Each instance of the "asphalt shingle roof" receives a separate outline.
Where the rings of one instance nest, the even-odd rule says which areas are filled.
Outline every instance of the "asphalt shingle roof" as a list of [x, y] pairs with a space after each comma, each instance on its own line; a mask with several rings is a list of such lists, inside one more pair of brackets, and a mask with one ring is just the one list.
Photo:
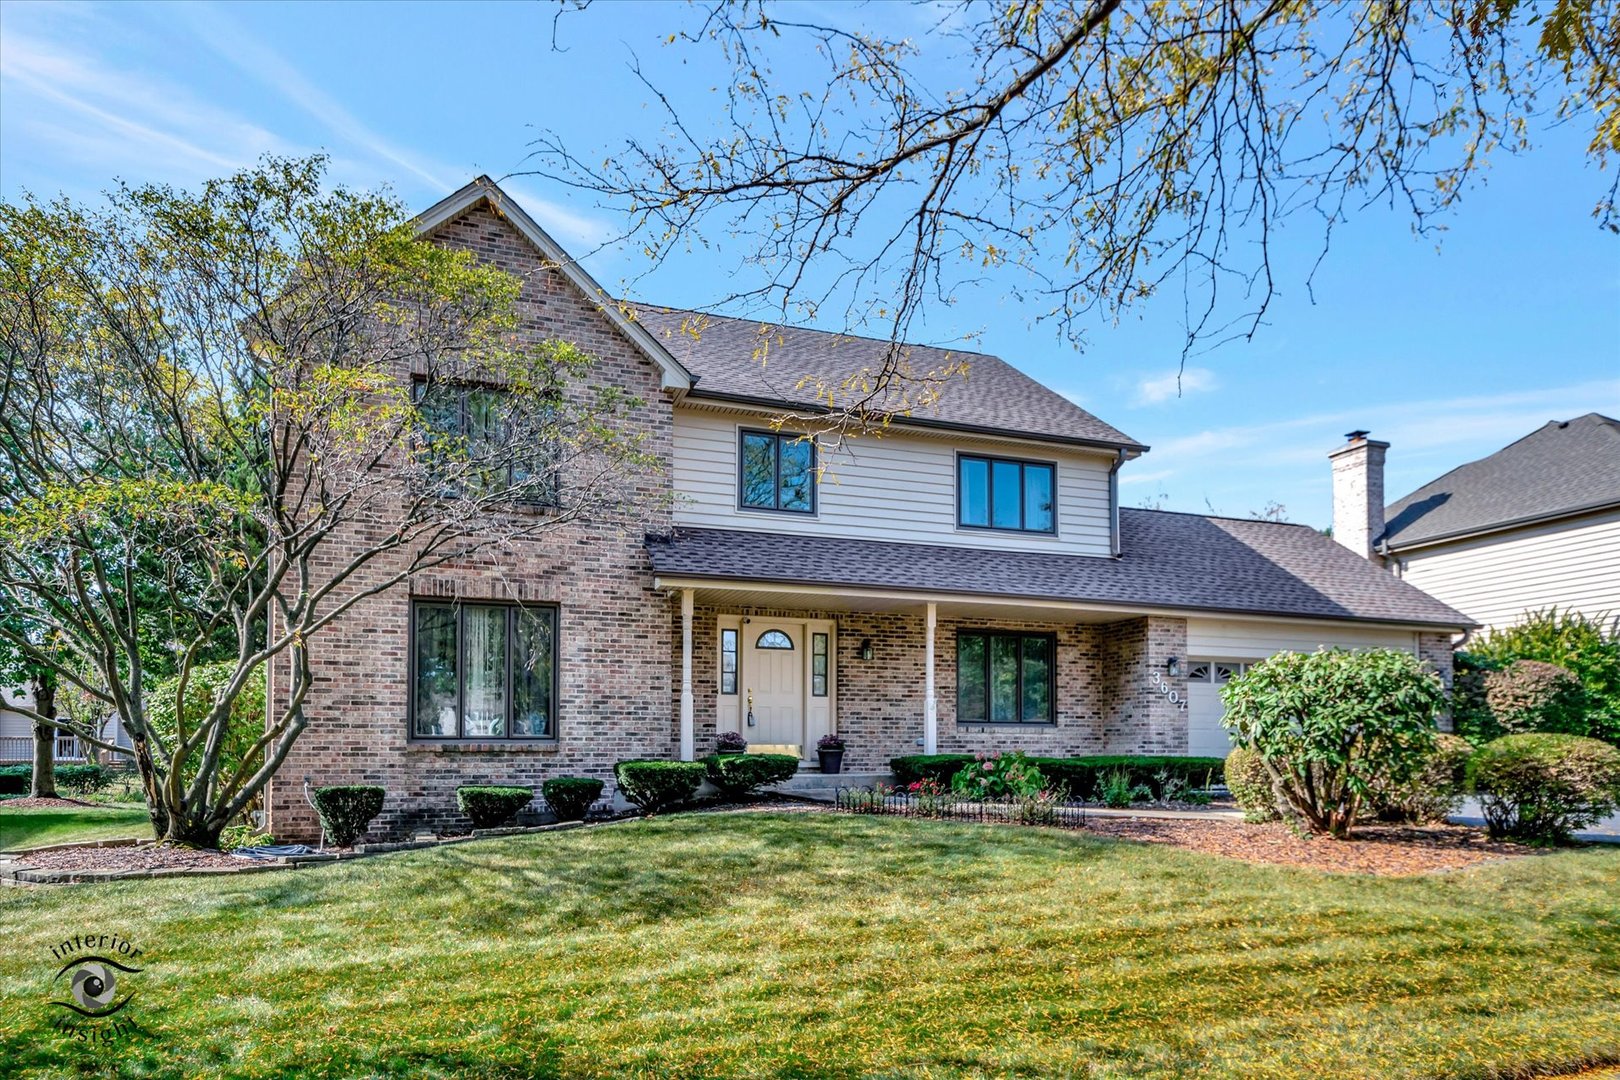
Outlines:
[[1595, 412], [1570, 420], [1550, 423], [1487, 457], [1460, 466], [1387, 507], [1384, 540], [1396, 549], [1442, 538], [1469, 534], [1516, 523], [1547, 519], [1587, 509], [1620, 504], [1620, 422]]
[[[836, 387], [844, 378], [879, 369], [887, 341], [651, 306], [639, 306], [635, 316], [697, 380], [690, 396], [743, 399], [797, 407], [818, 407], [815, 379]], [[913, 409], [906, 421], [1080, 444], [1146, 449], [1141, 444], [995, 356], [962, 350], [906, 345], [906, 362], [919, 375], [955, 362], [968, 364], [966, 377], [945, 386], [937, 403]]]
[[1146, 510], [1121, 509], [1122, 555], [1118, 559], [761, 532], [683, 528], [666, 537], [649, 537], [647, 545], [655, 571], [660, 575], [919, 591], [1220, 612], [1406, 623], [1465, 629], [1472, 620], [1306, 526]]

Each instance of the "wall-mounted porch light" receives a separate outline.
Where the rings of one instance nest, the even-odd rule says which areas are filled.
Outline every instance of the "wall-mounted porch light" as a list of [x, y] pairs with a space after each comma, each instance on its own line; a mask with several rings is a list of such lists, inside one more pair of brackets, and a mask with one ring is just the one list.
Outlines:
[[871, 661], [874, 657], [874, 648], [871, 638], [867, 638], [862, 640], [859, 650], [860, 659], [864, 661]]
[[1166, 669], [1169, 676], [1173, 678], [1180, 677], [1181, 673], [1181, 662], [1179, 658], [1172, 656], [1166, 661]]

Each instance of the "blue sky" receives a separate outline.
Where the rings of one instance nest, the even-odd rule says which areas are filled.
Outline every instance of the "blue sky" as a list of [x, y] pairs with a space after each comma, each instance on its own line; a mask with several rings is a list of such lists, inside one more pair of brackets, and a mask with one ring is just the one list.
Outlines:
[[[1126, 505], [1160, 497], [1167, 508], [1244, 515], [1277, 500], [1295, 520], [1323, 526], [1329, 517], [1327, 452], [1355, 427], [1392, 442], [1387, 483], [1392, 498], [1551, 421], [1594, 410], [1620, 416], [1620, 238], [1598, 232], [1589, 211], [1606, 178], [1584, 160], [1584, 132], [1575, 126], [1543, 136], [1531, 156], [1496, 158], [1485, 182], [1471, 190], [1440, 241], [1413, 238], [1407, 219], [1373, 208], [1340, 228], [1311, 303], [1300, 277], [1320, 238], [1301, 222], [1284, 230], [1282, 292], [1257, 338], [1195, 357], [1177, 389], [1183, 298], [1166, 291], [1138, 308], [1118, 327], [1097, 323], [1081, 353], [1061, 342], [996, 280], [963, 292], [960, 304], [927, 311], [926, 334], [942, 343], [968, 335], [1154, 449], [1121, 474]], [[550, 5], [122, 4], [49, 5], [0, 2], [0, 193], [93, 197], [115, 177], [186, 184], [248, 164], [262, 153], [329, 152], [335, 180], [362, 186], [389, 185], [411, 208], [422, 208], [480, 172], [501, 178], [520, 170], [536, 129], [552, 129], [588, 160], [607, 156], [630, 135], [655, 135], [660, 119], [627, 64], [634, 53], [663, 81], [701, 97], [716, 74], [661, 45], [684, 9], [609, 3], [566, 18], [554, 52]], [[530, 176], [505, 185], [568, 248], [589, 251], [623, 225], [612, 214]], [[731, 263], [699, 251], [679, 257], [635, 286], [642, 298], [701, 308], [727, 294]], [[620, 246], [595, 253], [586, 265], [608, 287], [644, 271], [636, 250]]]

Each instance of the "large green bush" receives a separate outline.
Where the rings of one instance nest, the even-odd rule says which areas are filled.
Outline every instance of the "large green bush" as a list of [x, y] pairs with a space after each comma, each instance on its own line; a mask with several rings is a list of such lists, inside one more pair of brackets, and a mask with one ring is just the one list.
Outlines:
[[[1467, 653], [1458, 655], [1458, 672], [1502, 668], [1516, 660], [1533, 660], [1554, 664], [1569, 670], [1579, 679], [1585, 691], [1588, 705], [1584, 734], [1620, 745], [1620, 611], [1600, 619], [1555, 608], [1529, 615], [1518, 624], [1494, 630], [1470, 641]], [[1502, 733], [1487, 728], [1480, 733], [1492, 736]], [[1460, 720], [1459, 733], [1470, 734]]]
[[1620, 751], [1599, 740], [1564, 734], [1535, 733], [1504, 736], [1480, 748], [1468, 762], [1468, 784], [1479, 796], [1490, 833], [1540, 843], [1566, 841], [1572, 832], [1603, 818], [1620, 804]]
[[[111, 780], [113, 771], [105, 766], [92, 763], [78, 764], [64, 764], [55, 766], [53, 772], [57, 789], [76, 796], [87, 796], [103, 789]], [[0, 795], [26, 795], [30, 787], [32, 775], [32, 765], [23, 764], [0, 767]]]
[[470, 819], [475, 829], [497, 828], [511, 823], [520, 811], [530, 804], [534, 793], [532, 788], [520, 786], [464, 785], [457, 788], [457, 808]]
[[[1039, 771], [1050, 787], [1060, 788], [1078, 798], [1090, 797], [1096, 792], [1106, 776], [1118, 770], [1125, 771], [1132, 786], [1147, 785], [1156, 799], [1163, 796], [1161, 774], [1188, 787], [1196, 788], [1222, 781], [1223, 758], [1145, 755], [1096, 755], [1075, 757], [1027, 757], [1027, 762]], [[921, 780], [932, 779], [948, 786], [963, 768], [977, 760], [974, 755], [965, 754], [904, 755], [891, 759], [890, 766], [898, 785], [903, 786]]]
[[1488, 673], [1485, 677], [1485, 694], [1487, 706], [1493, 719], [1505, 734], [1542, 732], [1573, 734], [1585, 734], [1587, 730], [1587, 702], [1583, 685], [1573, 673], [1555, 664], [1533, 660], [1515, 660], [1503, 668]]
[[382, 787], [362, 785], [340, 785], [318, 788], [313, 792], [313, 801], [327, 838], [336, 847], [350, 847], [365, 832], [370, 823], [381, 811], [384, 801], [385, 791]]
[[603, 781], [592, 778], [564, 776], [548, 779], [542, 783], [542, 792], [547, 804], [560, 821], [582, 821], [593, 804], [600, 798], [604, 785]]
[[1226, 711], [1221, 723], [1233, 733], [1235, 744], [1258, 751], [1288, 809], [1311, 831], [1337, 837], [1349, 835], [1373, 783], [1402, 783], [1421, 767], [1435, 745], [1435, 717], [1446, 696], [1439, 677], [1409, 652], [1387, 649], [1360, 651], [1333, 649], [1310, 653], [1282, 652], [1231, 680], [1221, 691]]
[[799, 761], [798, 756], [785, 754], [717, 754], [704, 758], [703, 763], [708, 780], [727, 797], [736, 798], [749, 794], [764, 786], [782, 782], [792, 777], [798, 771]]
[[1245, 820], [1252, 822], [1266, 822], [1280, 818], [1270, 772], [1257, 751], [1236, 746], [1225, 759], [1224, 771], [1226, 784], [1238, 806], [1244, 812]]
[[1436, 737], [1435, 747], [1416, 771], [1402, 781], [1383, 778], [1374, 782], [1369, 793], [1369, 806], [1380, 820], [1418, 823], [1442, 822], [1459, 808], [1465, 792], [1467, 764], [1475, 749], [1465, 738], [1441, 732]]
[[704, 763], [661, 760], [628, 760], [617, 762], [614, 770], [619, 789], [626, 799], [647, 813], [655, 813], [681, 804], [691, 799], [703, 781], [706, 770]]

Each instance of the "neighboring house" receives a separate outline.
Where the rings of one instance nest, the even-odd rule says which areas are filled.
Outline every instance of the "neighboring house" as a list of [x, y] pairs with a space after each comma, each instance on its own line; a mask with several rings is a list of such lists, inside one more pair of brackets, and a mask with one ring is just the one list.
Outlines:
[[[32, 693], [26, 687], [0, 688], [0, 765], [32, 763], [34, 750], [33, 721], [17, 709], [33, 707]], [[76, 762], [86, 760], [85, 748], [75, 736], [59, 732], [56, 737], [55, 760], [62, 762]], [[117, 720], [111, 720], [108, 727], [120, 737], [119, 745], [128, 745], [128, 740]]]
[[[1620, 616], [1620, 421], [1593, 412], [1568, 421], [1553, 421], [1495, 453], [1456, 468], [1385, 508], [1382, 503], [1382, 470], [1387, 444], [1361, 437], [1335, 452], [1335, 536], [1385, 565], [1399, 577], [1433, 595], [1487, 628], [1509, 626], [1533, 612], [1554, 606], [1604, 619]], [[1371, 498], [1350, 480], [1357, 470], [1366, 470], [1377, 493]]]
[[[1450, 637], [1471, 625], [1466, 617], [1304, 526], [1119, 508], [1118, 471], [1148, 448], [991, 355], [954, 353], [970, 370], [937, 404], [837, 446], [796, 438], [806, 424], [772, 425], [785, 411], [815, 414], [808, 376], [836, 379], [878, 363], [880, 341], [613, 303], [510, 198], [482, 177], [421, 216], [422, 232], [522, 276], [521, 323], [534, 338], [565, 337], [599, 358], [598, 372], [646, 401], [632, 421], [669, 466], [656, 482], [666, 498], [638, 532], [582, 524], [462, 567], [441, 567], [362, 603], [318, 637], [308, 726], [271, 788], [269, 827], [279, 836], [311, 836], [317, 828], [301, 784], [376, 783], [388, 789], [382, 828], [465, 825], [453, 808], [459, 783], [539, 781], [563, 773], [610, 778], [615, 760], [708, 754], [724, 730], [813, 759], [817, 737], [835, 731], [849, 740], [846, 768], [879, 771], [895, 755], [925, 751], [1225, 753], [1218, 687], [1236, 671], [1281, 649], [1384, 646], [1413, 650], [1450, 678]], [[281, 698], [291, 669], [285, 656], [272, 668], [271, 696]], [[916, 347], [911, 367], [932, 368], [948, 354]], [[492, 674], [511, 670], [523, 704]]]

